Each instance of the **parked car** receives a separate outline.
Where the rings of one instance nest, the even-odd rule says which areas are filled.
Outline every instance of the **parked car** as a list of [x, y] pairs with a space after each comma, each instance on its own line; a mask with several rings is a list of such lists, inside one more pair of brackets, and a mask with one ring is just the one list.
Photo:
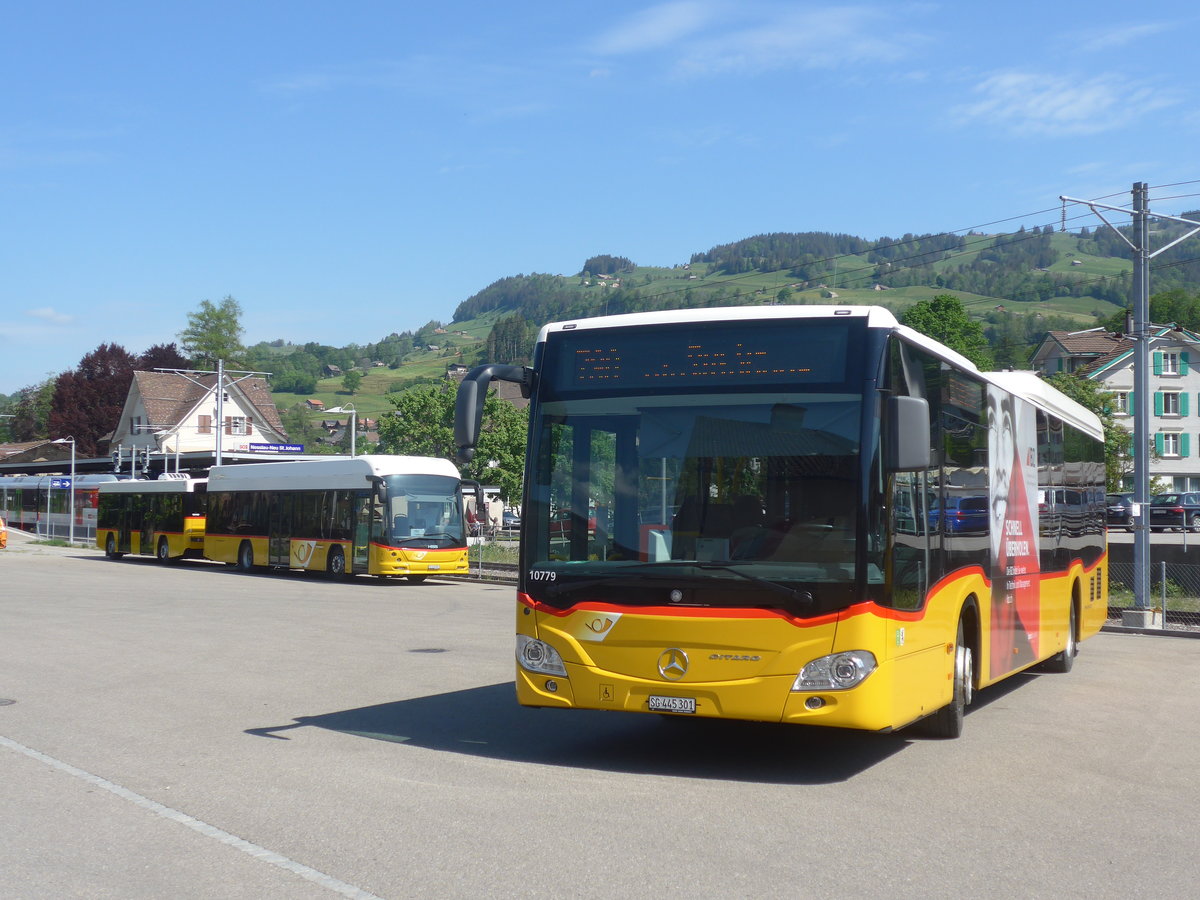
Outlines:
[[502, 520], [501, 524], [502, 530], [509, 531], [516, 531], [520, 529], [521, 523], [520, 515], [511, 509], [506, 508], [502, 512]]
[[1200, 531], [1200, 493], [1193, 492], [1157, 494], [1150, 499], [1149, 522], [1152, 531], [1161, 531], [1174, 528]]
[[1106, 523], [1109, 528], [1124, 528], [1130, 531], [1134, 530], [1132, 511], [1135, 495], [1131, 493], [1113, 493], [1106, 496]]
[[[989, 505], [987, 496], [945, 497], [945, 532], [950, 533], [987, 533], [989, 526]], [[942, 518], [943, 509], [940, 501], [935, 501], [929, 508], [929, 525], [931, 529], [937, 529]]]

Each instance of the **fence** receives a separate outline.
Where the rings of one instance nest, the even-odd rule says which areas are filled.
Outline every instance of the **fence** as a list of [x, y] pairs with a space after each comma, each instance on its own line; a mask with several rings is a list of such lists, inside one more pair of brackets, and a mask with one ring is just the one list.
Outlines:
[[[1151, 586], [1149, 604], [1161, 615], [1165, 609], [1165, 618], [1156, 619], [1167, 628], [1200, 628], [1200, 565], [1157, 560], [1152, 562], [1150, 572]], [[1122, 611], [1135, 609], [1134, 586], [1134, 566], [1130, 563], [1111, 562], [1109, 569], [1109, 619], [1122, 619]]]

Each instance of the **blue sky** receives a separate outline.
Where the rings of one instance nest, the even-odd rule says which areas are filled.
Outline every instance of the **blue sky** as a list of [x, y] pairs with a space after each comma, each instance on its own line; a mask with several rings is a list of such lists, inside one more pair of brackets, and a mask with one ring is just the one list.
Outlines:
[[[45, 2], [6, 6], [0, 66], [0, 393], [9, 393], [70, 368], [102, 342], [118, 343], [133, 353], [174, 340], [201, 301], [233, 295], [243, 307], [244, 339], [363, 343], [451, 316], [458, 303], [500, 277], [529, 272], [575, 273], [592, 254], [622, 255], [646, 265], [673, 265], [715, 245], [772, 231], [840, 231], [868, 238], [961, 229], [1055, 207], [1060, 194], [1126, 203], [1135, 180], [1156, 185], [1154, 210], [1174, 215], [1200, 206], [1195, 185], [1164, 187], [1198, 179], [1199, 83], [1193, 71], [1200, 10], [1193, 3], [860, 3], [688, 0], [669, 2], [204, 2]], [[1058, 222], [1053, 212], [1032, 216], [1025, 224]]]

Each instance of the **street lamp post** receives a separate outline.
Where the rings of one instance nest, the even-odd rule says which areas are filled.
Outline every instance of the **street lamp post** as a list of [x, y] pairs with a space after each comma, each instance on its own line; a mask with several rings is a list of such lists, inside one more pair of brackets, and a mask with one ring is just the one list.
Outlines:
[[356, 435], [357, 413], [356, 409], [352, 406], [338, 406], [326, 411], [330, 413], [349, 413], [351, 416], [350, 420], [351, 428], [351, 457], [356, 456]]
[[51, 443], [60, 444], [69, 444], [71, 448], [71, 467], [69, 495], [70, 499], [69, 506], [69, 517], [68, 543], [73, 545], [74, 541], [75, 497], [76, 453], [76, 442], [73, 437], [54, 439]]

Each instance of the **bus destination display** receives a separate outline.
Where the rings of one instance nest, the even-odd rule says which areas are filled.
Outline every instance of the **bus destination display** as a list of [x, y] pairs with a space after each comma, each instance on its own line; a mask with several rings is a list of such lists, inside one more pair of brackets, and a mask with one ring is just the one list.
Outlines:
[[840, 321], [835, 328], [811, 321], [797, 327], [778, 322], [772, 329], [739, 327], [671, 329], [622, 333], [618, 330], [560, 335], [557, 348], [558, 362], [567, 377], [556, 382], [576, 390], [644, 388], [670, 390], [716, 385], [840, 383], [845, 380], [849, 332]]

